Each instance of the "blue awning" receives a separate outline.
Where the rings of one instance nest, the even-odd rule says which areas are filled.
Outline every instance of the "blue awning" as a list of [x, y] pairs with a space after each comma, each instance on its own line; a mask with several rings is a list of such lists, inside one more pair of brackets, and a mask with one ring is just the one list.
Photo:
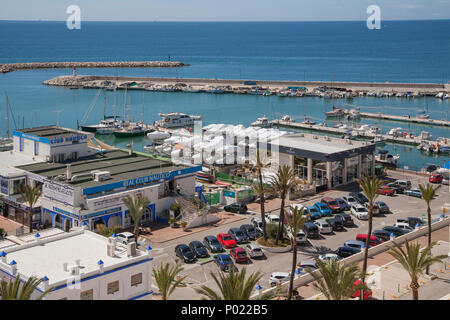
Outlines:
[[443, 167], [443, 168], [448, 169], [450, 169], [450, 161], [447, 161]]

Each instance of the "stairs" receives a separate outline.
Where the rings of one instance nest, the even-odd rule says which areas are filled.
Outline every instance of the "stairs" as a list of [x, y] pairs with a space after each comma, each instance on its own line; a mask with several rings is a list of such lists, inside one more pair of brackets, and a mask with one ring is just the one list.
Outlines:
[[202, 213], [189, 199], [177, 193], [173, 192], [171, 195], [175, 200], [177, 202], [181, 204], [182, 208], [181, 212], [182, 216], [180, 223], [182, 222], [186, 222], [187, 223], [186, 227], [189, 227], [190, 223]]

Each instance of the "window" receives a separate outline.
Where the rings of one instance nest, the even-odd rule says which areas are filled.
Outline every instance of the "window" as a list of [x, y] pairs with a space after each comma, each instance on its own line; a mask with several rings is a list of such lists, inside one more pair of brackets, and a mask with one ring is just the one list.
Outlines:
[[118, 291], [119, 291], [119, 282], [118, 280], [110, 283], [108, 283], [107, 288], [107, 294], [110, 295], [108, 294], [113, 294]]
[[80, 300], [93, 300], [93, 289], [89, 289], [91, 290], [87, 290], [80, 293]]
[[131, 284], [132, 288], [134, 286], [139, 286], [137, 285], [142, 284], [142, 273], [137, 274], [133, 275], [131, 277]]

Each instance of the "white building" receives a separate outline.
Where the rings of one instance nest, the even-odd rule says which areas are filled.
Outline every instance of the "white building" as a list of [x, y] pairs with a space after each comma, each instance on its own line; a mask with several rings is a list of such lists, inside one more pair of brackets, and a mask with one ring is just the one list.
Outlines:
[[127, 246], [116, 242], [114, 237], [107, 238], [87, 230], [80, 230], [61, 234], [42, 239], [36, 236], [34, 241], [25, 244], [12, 246], [4, 249], [0, 253], [0, 277], [7, 279], [16, 278], [19, 274], [21, 280], [25, 282], [29, 277], [33, 276], [44, 280], [38, 287], [33, 295], [34, 298], [52, 287], [52, 291], [43, 299], [52, 300], [149, 300], [152, 296], [152, 263], [151, 248], [147, 246], [146, 251], [137, 250], [134, 243]]

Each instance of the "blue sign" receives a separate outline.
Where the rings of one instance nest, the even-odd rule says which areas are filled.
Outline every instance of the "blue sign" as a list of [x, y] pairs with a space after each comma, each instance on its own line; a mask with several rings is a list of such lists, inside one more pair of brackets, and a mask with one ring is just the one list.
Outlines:
[[36, 141], [47, 144], [50, 144], [50, 139], [36, 136], [34, 135], [24, 133], [17, 131], [13, 131], [13, 135], [16, 136], [26, 139]]
[[117, 207], [115, 208], [109, 209], [98, 212], [93, 213], [89, 214], [83, 216], [83, 219], [88, 219], [93, 217], [100, 216], [108, 214], [118, 213], [121, 212], [121, 207]]
[[235, 198], [235, 192], [231, 191], [228, 191], [224, 190], [223, 193], [225, 197], [228, 197]]

